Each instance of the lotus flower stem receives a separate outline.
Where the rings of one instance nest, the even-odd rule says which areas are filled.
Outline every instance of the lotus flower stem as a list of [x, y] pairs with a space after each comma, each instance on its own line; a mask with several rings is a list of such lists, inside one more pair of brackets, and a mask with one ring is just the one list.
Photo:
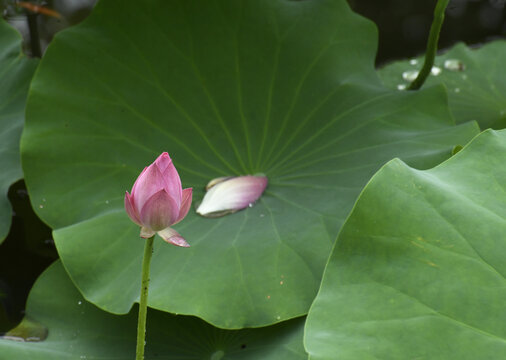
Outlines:
[[427, 44], [427, 48], [424, 62], [423, 66], [415, 80], [409, 85], [408, 90], [416, 90], [420, 89], [431, 72], [436, 54], [438, 45], [439, 36], [442, 26], [444, 19], [445, 11], [448, 4], [450, 0], [438, 0], [434, 12], [434, 18], [431, 27]]
[[139, 306], [137, 339], [136, 356], [136, 360], [143, 360], [144, 358], [145, 338], [146, 328], [147, 305], [149, 286], [150, 265], [153, 249], [154, 235], [146, 240], [142, 265], [142, 275], [140, 299]]
[[159, 235], [164, 241], [182, 247], [190, 246], [182, 236], [170, 227], [181, 221], [187, 214], [190, 208], [192, 200], [192, 188], [182, 189], [180, 177], [170, 157], [167, 152], [163, 152], [154, 162], [143, 170], [135, 182], [130, 193], [126, 192], [124, 200], [125, 209], [129, 218], [136, 224], [141, 226], [140, 237], [146, 239], [142, 267], [141, 291], [139, 305], [136, 360], [143, 360], [144, 356], [146, 325], [147, 307], [149, 284], [150, 265], [153, 249], [153, 243], [155, 234]]

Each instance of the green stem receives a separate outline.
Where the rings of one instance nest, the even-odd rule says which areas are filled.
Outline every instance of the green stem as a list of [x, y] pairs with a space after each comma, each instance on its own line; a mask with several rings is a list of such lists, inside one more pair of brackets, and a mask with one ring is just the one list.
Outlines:
[[433, 67], [434, 61], [436, 55], [439, 36], [444, 19], [445, 11], [448, 4], [450, 0], [438, 0], [434, 12], [434, 18], [431, 27], [427, 44], [427, 48], [425, 56], [424, 64], [417, 77], [410, 85], [407, 90], [416, 90], [420, 89], [429, 75]]
[[146, 327], [147, 303], [148, 298], [149, 282], [150, 264], [153, 251], [153, 246], [154, 236], [146, 240], [144, 251], [143, 261], [142, 266], [142, 273], [141, 292], [139, 305], [138, 322], [137, 341], [136, 356], [136, 360], [143, 360], [144, 358], [145, 339]]

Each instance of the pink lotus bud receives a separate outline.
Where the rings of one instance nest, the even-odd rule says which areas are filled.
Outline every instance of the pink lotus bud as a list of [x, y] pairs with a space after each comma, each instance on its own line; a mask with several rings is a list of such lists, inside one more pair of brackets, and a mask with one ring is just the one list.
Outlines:
[[125, 195], [125, 208], [128, 215], [132, 221], [141, 226], [141, 238], [150, 238], [156, 233], [166, 241], [178, 246], [189, 247], [188, 243], [174, 230], [169, 228], [183, 219], [189, 211], [192, 200], [192, 189], [188, 188], [183, 190], [181, 184], [180, 178], [167, 152], [164, 152], [149, 166], [144, 169], [139, 176], [132, 187], [131, 194], [127, 191]]
[[230, 177], [226, 177], [214, 179], [206, 186], [207, 191], [202, 202], [197, 209], [197, 213], [205, 217], [217, 217], [238, 211], [252, 205], [262, 194], [266, 187], [268, 182], [267, 177], [263, 176], [251, 176]]

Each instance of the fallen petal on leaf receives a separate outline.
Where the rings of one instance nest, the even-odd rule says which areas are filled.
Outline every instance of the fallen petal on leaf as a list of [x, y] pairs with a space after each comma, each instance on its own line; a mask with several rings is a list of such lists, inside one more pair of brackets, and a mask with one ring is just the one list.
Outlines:
[[218, 178], [210, 182], [207, 186], [208, 190], [201, 203], [197, 209], [197, 213], [205, 217], [217, 217], [232, 213], [245, 208], [254, 203], [263, 194], [268, 182], [267, 177], [263, 176], [248, 176], [243, 176], [228, 178]]

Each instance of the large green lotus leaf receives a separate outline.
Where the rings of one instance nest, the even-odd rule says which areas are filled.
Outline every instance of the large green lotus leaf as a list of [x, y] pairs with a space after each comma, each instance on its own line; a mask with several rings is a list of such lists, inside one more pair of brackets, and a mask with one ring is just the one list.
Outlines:
[[399, 160], [393, 160], [380, 170], [363, 190], [352, 212], [342, 228], [326, 268], [320, 291], [310, 311], [306, 326], [305, 343], [311, 359], [470, 359], [506, 359], [506, 236], [506, 191], [506, 131], [487, 130], [449, 160], [430, 170], [422, 171], [411, 168]]
[[305, 314], [318, 290], [324, 266], [339, 229], [364, 184], [380, 166], [397, 155], [417, 166], [430, 167], [448, 157], [454, 145], [466, 143], [477, 131], [476, 123], [455, 127], [449, 114], [442, 86], [415, 94], [383, 90], [373, 68], [376, 34], [373, 24], [352, 13], [344, 0], [291, 1], [280, 0], [180, 1], [152, 1], [139, 7], [138, 1], [105, 1], [98, 4], [90, 18], [81, 25], [59, 34], [48, 50], [30, 90], [27, 125], [22, 141], [25, 177], [36, 211], [53, 229], [58, 251], [70, 276], [88, 300], [113, 313], [126, 313], [138, 299], [143, 241], [139, 240], [139, 228], [128, 220], [123, 208], [123, 197], [141, 171], [163, 151], [169, 151], [186, 187], [193, 187], [195, 203], [201, 201], [206, 183], [214, 177], [265, 172], [270, 183], [263, 197], [251, 208], [217, 219], [201, 218], [192, 210], [186, 219], [175, 227], [192, 245], [187, 250], [156, 241], [149, 305], [160, 310], [199, 316], [218, 327], [233, 328], [262, 326]]
[[[482, 129], [490, 128], [499, 129], [506, 127], [506, 74], [504, 67], [506, 56], [506, 40], [497, 40], [476, 49], [472, 49], [461, 43], [455, 46], [444, 54], [436, 57], [435, 64], [435, 73], [428, 78], [426, 86], [443, 83], [447, 86], [450, 108], [456, 119], [457, 123], [467, 122], [473, 120], [477, 121]], [[379, 71], [379, 75], [387, 86], [394, 88], [406, 86], [409, 82], [404, 79], [403, 75], [407, 78], [422, 67], [423, 59], [419, 58], [408, 61], [395, 62], [385, 67]]]
[[16, 181], [23, 177], [20, 160], [19, 143], [23, 127], [25, 106], [29, 84], [37, 64], [37, 60], [26, 58], [21, 51], [22, 38], [18, 32], [0, 17], [0, 146], [0, 243], [4, 240], [8, 233], [11, 223], [12, 209], [7, 196], [9, 187]]
[[[127, 315], [117, 316], [103, 311], [84, 300], [69, 278], [60, 262], [56, 262], [39, 278], [31, 291], [28, 301], [25, 332], [17, 334], [28, 338], [27, 334], [33, 333], [42, 326], [47, 327], [38, 334], [48, 334], [44, 341], [34, 341], [22, 342], [0, 339], [0, 360], [20, 359], [42, 360], [87, 359], [115, 360], [135, 358], [135, 352], [137, 321], [137, 308]], [[216, 328], [195, 317], [177, 316], [150, 309], [148, 313], [147, 332], [146, 359], [168, 359], [222, 360], [245, 359], [297, 360], [308, 359], [302, 344], [304, 318], [296, 319], [261, 329], [225, 330]]]

